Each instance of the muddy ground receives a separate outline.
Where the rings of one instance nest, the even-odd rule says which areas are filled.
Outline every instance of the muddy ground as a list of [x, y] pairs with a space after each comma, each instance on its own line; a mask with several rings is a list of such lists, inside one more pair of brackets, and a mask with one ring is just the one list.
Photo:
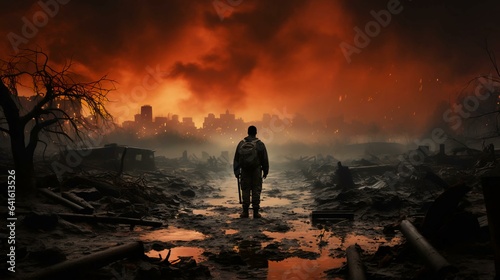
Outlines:
[[[383, 169], [355, 168], [360, 162], [349, 162], [356, 186], [348, 188], [339, 188], [335, 183], [335, 161], [304, 161], [296, 160], [272, 165], [270, 174], [264, 182], [261, 206], [263, 219], [241, 219], [236, 180], [228, 167], [215, 167], [203, 164], [180, 166], [163, 163], [158, 164], [158, 170], [150, 172], [129, 172], [120, 177], [113, 173], [100, 170], [85, 170], [73, 175], [111, 183], [118, 192], [104, 193], [91, 186], [69, 180], [54, 188], [54, 192], [70, 191], [86, 199], [95, 209], [95, 214], [117, 217], [126, 217], [163, 222], [161, 227], [118, 225], [69, 222], [55, 215], [72, 211], [38, 193], [31, 202], [18, 202], [17, 210], [19, 221], [16, 231], [16, 274], [7, 271], [5, 253], [2, 257], [1, 279], [12, 276], [23, 279], [51, 265], [88, 256], [115, 246], [141, 240], [144, 245], [145, 256], [116, 261], [102, 268], [80, 271], [71, 276], [76, 279], [348, 279], [345, 249], [358, 243], [368, 279], [429, 279], [433, 276], [399, 230], [399, 223], [406, 218], [418, 226], [435, 199], [443, 192], [443, 188], [416, 173], [392, 187], [383, 183]], [[483, 227], [467, 236], [456, 232], [470, 232], [458, 225], [433, 243], [441, 254], [456, 268], [458, 272], [447, 275], [447, 279], [494, 279], [493, 253], [488, 238], [488, 228]], [[479, 177], [489, 169], [466, 168], [432, 163], [425, 166], [451, 185], [463, 180], [471, 188], [457, 212], [465, 212], [476, 218], [484, 217], [486, 213]], [[355, 219], [315, 222], [311, 218], [311, 211], [325, 209], [352, 212]], [[1, 229], [2, 253], [7, 251], [7, 229]], [[370, 163], [361, 162], [364, 167]]]

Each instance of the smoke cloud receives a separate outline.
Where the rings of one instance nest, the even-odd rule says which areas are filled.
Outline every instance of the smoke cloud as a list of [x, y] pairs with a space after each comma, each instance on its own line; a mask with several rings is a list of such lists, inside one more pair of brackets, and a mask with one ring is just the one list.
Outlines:
[[[368, 124], [377, 134], [381, 131], [400, 132], [406, 129], [412, 133], [424, 127], [439, 105], [453, 101], [470, 78], [493, 71], [485, 47], [500, 50], [499, 29], [496, 19], [500, 9], [499, 1], [429, 1], [390, 0], [362, 1], [295, 0], [287, 1], [242, 1], [231, 7], [236, 1], [220, 1], [232, 8], [222, 17], [211, 1], [156, 0], [150, 1], [84, 1], [42, 0], [37, 2], [19, 1], [3, 1], [0, 7], [4, 12], [0, 20], [0, 48], [3, 60], [16, 53], [16, 48], [40, 48], [49, 54], [53, 62], [62, 64], [70, 58], [75, 64], [74, 71], [93, 79], [106, 75], [117, 82], [117, 89], [110, 97], [115, 103], [111, 110], [121, 120], [131, 119], [143, 104], [153, 105], [154, 115], [178, 114], [182, 117], [193, 116], [198, 127], [208, 113], [222, 114], [227, 109], [247, 121], [261, 119], [263, 114], [279, 110], [301, 115], [311, 121], [323, 122], [335, 127], [335, 120]], [[160, 69], [159, 80], [147, 87], [143, 82], [150, 73], [147, 69]], [[360, 29], [370, 42], [361, 48], [355, 44]], [[341, 47], [343, 43], [358, 48], [347, 58]], [[398, 7], [399, 13], [377, 19], [374, 15], [386, 15], [390, 7]], [[139, 87], [146, 88], [139, 95], [133, 91]], [[120, 105], [128, 108], [119, 110]]]

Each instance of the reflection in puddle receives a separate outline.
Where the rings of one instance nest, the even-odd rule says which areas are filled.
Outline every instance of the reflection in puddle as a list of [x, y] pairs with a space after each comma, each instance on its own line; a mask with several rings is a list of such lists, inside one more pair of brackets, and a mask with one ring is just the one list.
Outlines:
[[[378, 235], [373, 236], [365, 235], [358, 235], [354, 233], [340, 234], [336, 231], [326, 231], [311, 227], [311, 225], [298, 220], [289, 222], [293, 229], [287, 232], [278, 232], [262, 231], [265, 235], [273, 239], [269, 243], [280, 242], [287, 244], [294, 240], [298, 240], [300, 248], [305, 251], [311, 251], [319, 253], [320, 257], [314, 260], [303, 259], [296, 257], [286, 259], [280, 262], [269, 261], [268, 279], [320, 279], [325, 277], [323, 271], [334, 268], [340, 268], [347, 259], [344, 257], [332, 257], [332, 252], [344, 251], [351, 245], [357, 244], [365, 251], [374, 254], [381, 245], [393, 246], [401, 243], [402, 239], [399, 235], [388, 240], [384, 236]], [[267, 243], [263, 243], [264, 248]]]
[[243, 261], [244, 261], [252, 268], [268, 268], [268, 261], [265, 255], [262, 250], [262, 246], [260, 242], [253, 240], [242, 240], [237, 247], [238, 252]]
[[[336, 225], [328, 225], [329, 231], [317, 228], [310, 223], [309, 216], [312, 210], [310, 203], [312, 199], [307, 192], [296, 182], [290, 182], [290, 187], [277, 193], [281, 197], [263, 195], [261, 205], [264, 209], [264, 214], [268, 208], [270, 213], [279, 213], [291, 229], [286, 232], [272, 232], [265, 229], [272, 229], [276, 227], [263, 227], [256, 224], [256, 230], [266, 235], [270, 239], [262, 238], [264, 242], [248, 240], [234, 239], [239, 241], [237, 245], [232, 243], [234, 249], [251, 268], [267, 268], [267, 279], [323, 279], [327, 276], [323, 272], [330, 269], [339, 268], [345, 263], [346, 259], [343, 253], [348, 246], [357, 244], [364, 250], [372, 254], [382, 245], [393, 246], [402, 243], [402, 238], [397, 236], [390, 238], [378, 234], [383, 228], [371, 229], [357, 229], [356, 223], [351, 221]], [[227, 219], [226, 226], [235, 229], [225, 229], [224, 235], [240, 234], [245, 237], [245, 232], [239, 230], [237, 221], [241, 210], [235, 179], [223, 181], [218, 185], [220, 190], [216, 197], [205, 199], [204, 209], [192, 211], [196, 215], [212, 216], [225, 215], [222, 220]], [[319, 255], [318, 259], [306, 259], [298, 257], [292, 257], [279, 261], [268, 261], [264, 249], [270, 244], [274, 244], [282, 250], [299, 250], [316, 253], [310, 255]], [[363, 233], [359, 236], [356, 232]]]
[[[308, 249], [306, 247], [316, 247], [315, 245], [319, 242], [318, 235], [321, 234], [321, 230], [315, 228], [311, 228], [311, 225], [299, 220], [294, 220], [289, 222], [292, 228], [292, 230], [285, 232], [278, 232], [262, 231], [265, 235], [275, 240], [273, 241], [281, 241], [284, 239], [297, 239], [304, 246], [301, 246], [303, 250]], [[329, 243], [333, 243], [340, 244], [340, 238], [333, 236], [328, 239]], [[326, 235], [329, 237], [329, 233]]]
[[224, 234], [227, 235], [235, 234], [239, 232], [239, 230], [231, 229], [226, 229]]
[[[184, 247], [180, 246], [182, 247], [178, 247], [170, 248], [171, 252], [169, 257], [169, 261], [173, 261], [179, 258], [180, 257], [193, 257], [194, 260], [198, 263], [205, 260], [205, 258], [201, 255], [204, 251], [203, 249], [196, 247]], [[144, 253], [149, 257], [153, 258], [157, 258], [161, 255], [161, 259], [165, 259], [168, 254], [169, 250], [169, 249], [167, 249], [160, 251], [152, 250], [148, 252]]]
[[322, 241], [322, 249], [340, 249], [344, 250], [351, 245], [358, 244], [362, 249], [371, 253], [375, 253], [380, 245], [394, 246], [400, 244], [403, 239], [399, 236], [395, 236], [388, 240], [382, 235], [369, 236], [367, 235], [359, 235], [352, 233], [341, 235], [334, 230], [332, 231], [325, 231], [311, 227], [311, 225], [298, 220], [288, 222], [292, 225], [292, 230], [285, 232], [277, 232], [263, 231], [264, 234], [274, 240], [272, 242], [277, 241], [281, 241], [285, 239], [298, 239], [303, 250], [307, 250], [307, 247], [312, 248], [318, 248], [318, 244]]
[[304, 259], [296, 257], [288, 258], [282, 261], [269, 261], [267, 279], [324, 279], [326, 275], [322, 272], [328, 269], [341, 267], [346, 260], [345, 258], [332, 258], [326, 255], [323, 255], [315, 260]]
[[181, 241], [188, 241], [205, 239], [207, 237], [201, 233], [196, 231], [173, 227], [169, 227], [168, 229], [154, 230], [156, 231], [146, 232], [140, 236], [140, 239], [144, 241], [160, 241], [164, 242]]
[[342, 248], [344, 250], [351, 245], [356, 244], [360, 245], [363, 250], [371, 253], [375, 253], [380, 245], [393, 246], [397, 245], [402, 243], [402, 239], [400, 236], [396, 236], [389, 240], [382, 236], [374, 237], [370, 237], [362, 235], [358, 235], [351, 233], [352, 234], [347, 234], [344, 240]]

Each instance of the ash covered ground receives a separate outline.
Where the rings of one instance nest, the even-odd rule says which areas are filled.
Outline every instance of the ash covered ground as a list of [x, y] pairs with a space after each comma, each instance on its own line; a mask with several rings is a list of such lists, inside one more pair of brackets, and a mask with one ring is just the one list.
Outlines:
[[[47, 188], [57, 195], [71, 193], [87, 202], [94, 209], [90, 215], [129, 219], [129, 223], [94, 222], [63, 214], [78, 214], [73, 210], [38, 191], [30, 201], [18, 201], [16, 207], [18, 221], [16, 229], [16, 276], [20, 279], [55, 276], [43, 273], [59, 265], [97, 256], [104, 251], [130, 244], [140, 244], [105, 260], [72, 268], [63, 276], [78, 279], [349, 279], [346, 248], [356, 244], [367, 279], [430, 279], [436, 275], [401, 232], [401, 221], [408, 220], [422, 233], [453, 268], [442, 278], [451, 279], [494, 279], [494, 259], [486, 217], [486, 211], [480, 178], [495, 171], [496, 161], [487, 154], [479, 152], [471, 156], [431, 155], [408, 175], [398, 171], [399, 160], [397, 156], [341, 161], [350, 169], [354, 185], [346, 187], [339, 184], [337, 158], [322, 155], [293, 157], [272, 163], [270, 175], [264, 182], [261, 206], [263, 219], [241, 219], [236, 179], [232, 176], [231, 165], [212, 162], [156, 158], [156, 171], [130, 171], [119, 174], [101, 169], [82, 169], [59, 182], [50, 176], [40, 176], [40, 188]], [[333, 218], [313, 220], [312, 211], [330, 211]], [[7, 255], [2, 254], [2, 279], [13, 276], [6, 269]], [[8, 251], [6, 229], [2, 229], [2, 252]], [[140, 225], [136, 220], [159, 223], [155, 226]], [[348, 213], [351, 218], [345, 219], [336, 215]], [[398, 177], [387, 176], [388, 172]]]

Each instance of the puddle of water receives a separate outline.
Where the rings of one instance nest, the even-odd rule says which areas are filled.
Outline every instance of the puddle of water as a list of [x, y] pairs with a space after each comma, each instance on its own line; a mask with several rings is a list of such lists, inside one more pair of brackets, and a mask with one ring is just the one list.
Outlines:
[[[311, 199], [307, 191], [298, 190], [298, 184], [290, 183], [289, 189], [283, 191], [284, 198], [266, 196], [264, 190], [261, 204], [262, 208], [268, 208], [288, 206], [288, 210], [284, 214], [298, 217], [298, 219], [293, 219], [288, 222], [292, 229], [286, 233], [280, 232], [261, 231], [267, 236], [274, 240], [260, 243], [257, 247], [249, 243], [246, 249], [241, 243], [233, 248], [238, 251], [242, 257], [247, 256], [249, 261], [263, 258], [259, 253], [260, 248], [264, 248], [269, 244], [287, 239], [283, 243], [293, 247], [298, 246], [301, 250], [319, 253], [319, 258], [312, 260], [295, 257], [288, 258], [282, 261], [269, 261], [265, 259], [249, 265], [256, 268], [267, 268], [267, 279], [325, 279], [324, 270], [341, 267], [346, 261], [346, 257], [331, 257], [331, 251], [345, 250], [348, 246], [358, 244], [363, 250], [374, 253], [382, 245], [392, 246], [401, 243], [402, 238], [397, 236], [388, 240], [383, 235], [371, 234], [359, 235], [355, 233], [347, 233], [334, 228], [330, 231], [321, 230], [308, 223], [311, 210], [308, 205]], [[231, 219], [239, 218], [240, 207], [235, 180], [228, 180], [220, 183], [220, 196], [206, 199], [209, 208], [202, 210], [194, 210], [193, 213], [211, 216], [216, 214], [213, 208], [222, 205], [230, 208], [227, 215], [230, 219], [226, 222], [231, 225]], [[229, 235], [238, 233], [238, 229], [226, 229], [224, 234]], [[356, 228], [354, 223], [348, 227]], [[293, 242], [287, 241], [298, 240], [298, 244]]]
[[402, 239], [400, 236], [396, 236], [388, 240], [382, 236], [378, 236], [370, 237], [362, 235], [358, 235], [351, 233], [352, 234], [347, 234], [344, 240], [343, 244], [342, 249], [345, 249], [351, 245], [357, 244], [364, 250], [370, 253], [375, 253], [380, 245], [393, 246], [397, 245], [402, 243]]
[[[180, 246], [182, 247], [175, 247], [170, 249], [171, 251], [169, 259], [169, 261], [173, 261], [179, 258], [180, 257], [193, 257], [194, 260], [198, 263], [207, 260], [201, 255], [204, 251], [203, 249], [196, 247], [186, 247]], [[152, 250], [145, 253], [148, 257], [154, 258], [158, 258], [160, 254], [163, 260], [168, 255], [169, 249], [166, 249], [161, 251]]]
[[240, 230], [230, 229], [226, 229], [225, 231], [225, 235], [229, 235], [238, 233], [239, 231]]
[[[238, 211], [238, 212], [226, 215], [229, 217], [233, 219], [240, 219], [240, 212], [242, 211]], [[228, 222], [231, 222], [231, 220], [228, 220]]]
[[165, 242], [182, 241], [186, 241], [201, 240], [206, 238], [206, 236], [200, 232], [174, 227], [170, 227], [166, 229], [155, 230], [150, 232], [146, 232], [141, 234], [140, 239], [144, 241], [160, 241]]
[[[327, 245], [322, 248], [340, 249], [344, 250], [349, 246], [357, 243], [363, 250], [373, 253], [377, 250], [380, 245], [394, 246], [401, 243], [403, 239], [399, 236], [396, 236], [388, 240], [382, 235], [369, 236], [352, 233], [346, 234], [342, 236], [336, 234], [335, 230], [331, 231], [324, 231], [316, 228], [312, 228], [311, 225], [299, 220], [294, 221], [289, 221], [293, 229], [285, 233], [281, 232], [277, 232], [263, 231], [264, 234], [269, 237], [274, 239], [274, 241], [281, 241], [284, 239], [298, 239], [302, 245], [301, 249], [306, 250], [308, 248], [318, 248], [317, 244], [321, 241], [326, 241]], [[319, 236], [323, 234], [321, 238]]]
[[311, 227], [311, 225], [299, 220], [295, 221], [289, 221], [293, 229], [285, 233], [279, 232], [262, 231], [267, 236], [274, 239], [267, 243], [263, 243], [263, 247], [270, 243], [286, 240], [298, 240], [300, 249], [319, 253], [320, 257], [314, 260], [303, 259], [296, 257], [286, 259], [280, 262], [269, 261], [268, 279], [325, 279], [323, 271], [334, 268], [340, 268], [347, 259], [344, 257], [334, 257], [329, 254], [334, 250], [340, 250], [344, 251], [351, 245], [357, 244], [364, 250], [370, 253], [376, 252], [379, 246], [384, 245], [393, 246], [402, 243], [402, 237], [396, 236], [388, 240], [383, 236], [374, 236], [358, 235], [354, 233], [349, 233], [342, 236], [337, 234], [335, 230], [331, 231], [325, 231]]
[[333, 268], [341, 267], [346, 260], [345, 258], [332, 258], [327, 256], [322, 256], [314, 260], [304, 259], [296, 257], [289, 258], [282, 261], [269, 261], [267, 278], [268, 280], [277, 279], [325, 279], [325, 275], [323, 271]]
[[206, 209], [194, 209], [193, 212], [194, 215], [212, 216], [214, 215], [214, 212], [210, 210]]

